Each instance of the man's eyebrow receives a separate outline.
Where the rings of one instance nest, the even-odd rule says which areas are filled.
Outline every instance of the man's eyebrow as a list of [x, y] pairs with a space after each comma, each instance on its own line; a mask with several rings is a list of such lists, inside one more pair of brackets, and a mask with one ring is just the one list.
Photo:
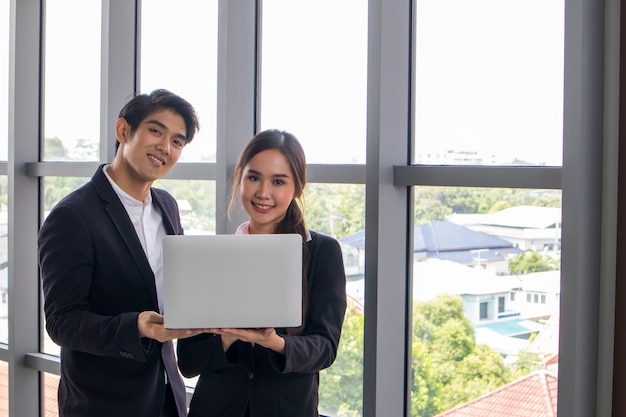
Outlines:
[[[154, 119], [149, 119], [151, 120], [146, 120], [146, 123], [150, 124], [154, 124], [165, 130], [169, 130], [166, 125], [159, 121]], [[178, 137], [186, 142], [190, 142], [189, 141], [185, 135], [179, 134], [175, 134], [174, 136]]]

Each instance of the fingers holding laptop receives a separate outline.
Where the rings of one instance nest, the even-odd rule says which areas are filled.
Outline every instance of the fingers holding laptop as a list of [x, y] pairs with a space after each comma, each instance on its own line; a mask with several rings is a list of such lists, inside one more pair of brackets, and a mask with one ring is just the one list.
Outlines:
[[147, 337], [162, 342], [174, 339], [182, 339], [197, 335], [206, 331], [203, 329], [166, 329], [164, 326], [164, 319], [162, 315], [154, 311], [144, 311], [139, 314], [137, 321], [137, 324], [140, 337]]
[[[210, 329], [212, 333], [220, 334], [225, 348], [226, 350], [226, 344], [229, 340], [231, 345], [236, 340], [257, 344], [280, 353], [284, 353], [285, 340], [277, 334], [274, 328], [260, 328], [256, 329], [234, 328], [223, 328], [221, 329]], [[223, 341], [226, 337], [227, 342]]]

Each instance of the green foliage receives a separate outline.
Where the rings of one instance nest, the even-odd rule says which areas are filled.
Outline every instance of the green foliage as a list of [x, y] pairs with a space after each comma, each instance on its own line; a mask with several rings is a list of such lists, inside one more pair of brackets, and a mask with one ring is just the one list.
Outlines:
[[338, 417], [345, 417], [360, 416], [362, 412], [362, 389], [364, 320], [363, 315], [347, 310], [336, 360], [332, 366], [320, 373], [320, 403], [324, 413]]
[[[412, 352], [411, 361], [410, 397], [411, 416], [432, 417], [463, 402], [468, 401], [493, 390], [511, 381], [515, 375], [505, 366], [502, 356], [485, 345], [476, 345], [473, 327], [463, 313], [462, 299], [457, 296], [441, 296], [431, 301], [416, 303], [413, 308], [413, 323], [411, 345]], [[362, 412], [363, 332], [363, 317], [360, 313], [348, 311], [342, 332], [338, 355], [334, 364], [320, 374], [320, 406], [321, 412], [338, 417], [351, 417], [360, 416]], [[531, 368], [525, 363], [520, 362], [519, 371]]]
[[51, 138], [46, 138], [44, 143], [45, 159], [58, 160], [63, 160], [67, 159], [68, 152], [64, 145], [62, 140], [57, 137]]
[[68, 194], [89, 181], [90, 177], [53, 177], [47, 176], [44, 180], [44, 211], [47, 212], [51, 210], [60, 200]]
[[540, 193], [533, 190], [517, 189], [482, 188], [456, 187], [414, 187], [414, 221], [416, 226], [430, 221], [445, 220], [453, 213], [465, 214], [470, 213], [482, 214], [496, 212], [511, 207], [525, 205], [547, 207], [561, 207], [561, 196], [559, 192], [552, 191]]
[[365, 225], [365, 189], [364, 185], [348, 184], [325, 184], [311, 183], [306, 185], [305, 194], [305, 216], [308, 227], [312, 230], [340, 239], [364, 229]]
[[518, 274], [518, 275], [537, 272], [560, 270], [560, 262], [546, 255], [541, 254], [533, 250], [527, 250], [522, 253], [516, 255], [509, 260], [509, 269], [512, 274]]
[[188, 231], [195, 229], [206, 231], [215, 231], [216, 207], [216, 199], [215, 182], [211, 181], [197, 180], [182, 180], [160, 179], [154, 182], [153, 186], [167, 190], [176, 200], [187, 200], [191, 206], [192, 209], [190, 213], [181, 215], [181, 221], [185, 230]]
[[492, 391], [501, 386], [511, 381], [511, 372], [506, 366], [501, 355], [494, 351], [489, 347], [485, 345], [476, 345], [475, 349], [461, 360], [456, 363], [455, 370], [449, 383], [443, 386], [441, 390], [441, 410], [443, 411]]
[[526, 352], [527, 351], [522, 351], [518, 353], [518, 358], [514, 364], [512, 370], [516, 378], [518, 378], [527, 375], [536, 370], [542, 369], [543, 367], [542, 362], [538, 355]]
[[510, 381], [510, 372], [506, 367], [501, 356], [486, 345], [476, 345], [473, 326], [463, 313], [463, 302], [459, 296], [440, 296], [433, 300], [415, 304], [413, 310], [412, 376], [413, 374], [411, 405], [412, 415], [427, 417], [435, 415], [458, 404], [481, 395]]

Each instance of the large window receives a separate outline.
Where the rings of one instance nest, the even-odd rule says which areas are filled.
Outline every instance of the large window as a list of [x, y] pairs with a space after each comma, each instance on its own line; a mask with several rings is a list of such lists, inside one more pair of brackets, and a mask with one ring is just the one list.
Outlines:
[[446, 1], [422, 0], [416, 2], [415, 109], [415, 141], [414, 158], [416, 163], [440, 165], [562, 165], [562, 156], [564, 21], [564, 0], [499, 1], [483, 0], [474, 1], [454, 0]]
[[264, 0], [262, 9], [261, 84], [261, 127], [284, 129], [294, 134], [302, 141], [309, 163], [361, 163], [365, 162], [367, 31], [367, 2], [357, 0], [341, 1], [326, 0], [314, 2], [283, 0]]
[[148, 92], [158, 88], [165, 88], [187, 99], [195, 108], [199, 116], [201, 128], [194, 140], [185, 149], [181, 157], [180, 162], [216, 162], [217, 59], [218, 1], [191, 0], [169, 1], [143, 1], [141, 9], [141, 72], [140, 76], [142, 92]]
[[[551, 343], [532, 343], [536, 339], [543, 340], [554, 331], [550, 318], [559, 314], [560, 280], [561, 192], [553, 190], [505, 189], [448, 187], [415, 187], [414, 229], [413, 238], [412, 325], [411, 416], [433, 416], [465, 403], [467, 407], [480, 409], [480, 396], [499, 390], [510, 391], [511, 407], [524, 400], [511, 385], [520, 378], [531, 378], [546, 372], [555, 378], [558, 365], [558, 346], [554, 338]], [[511, 294], [535, 294], [530, 302], [513, 302]], [[555, 302], [538, 305], [539, 294]], [[556, 405], [556, 396], [550, 400]]]
[[[240, 150], [256, 131], [270, 127], [290, 131], [302, 141], [309, 164], [305, 214], [309, 227], [341, 241], [347, 275], [348, 308], [337, 360], [320, 375], [320, 413], [336, 416], [432, 416], [509, 384], [522, 368], [529, 376], [537, 363], [558, 379], [558, 412], [567, 417], [606, 417], [611, 404], [612, 365], [606, 366], [613, 341], [611, 271], [616, 221], [613, 184], [617, 182], [612, 119], [619, 107], [609, 96], [619, 89], [611, 75], [618, 67], [604, 56], [616, 54], [618, 35], [609, 30], [609, 3], [589, 0], [358, 0], [309, 2], [302, 0], [163, 0], [153, 1], [9, 0], [0, 5], [0, 56], [0, 110], [0, 360], [8, 371], [0, 376], [0, 411], [7, 396], [9, 417], [54, 415], [60, 349], [45, 334], [37, 266], [37, 230], [51, 207], [113, 157], [113, 127], [121, 105], [135, 93], [166, 87], [189, 100], [199, 112], [201, 130], [174, 169], [156, 184], [176, 196], [187, 233], [232, 233], [242, 218], [227, 216], [232, 170]], [[555, 321], [560, 345], [557, 363], [544, 364], [526, 347]], [[424, 238], [434, 236], [439, 244], [462, 235], [464, 248], [446, 251]], [[434, 291], [454, 279], [453, 290]]]
[[[87, 2], [76, 0], [50, 0], [46, 2], [45, 25], [44, 118], [44, 160], [53, 161], [97, 161], [99, 157], [100, 127], [100, 88], [101, 5], [99, 1]], [[68, 19], [68, 9], [74, 16], [80, 16], [80, 19]]]

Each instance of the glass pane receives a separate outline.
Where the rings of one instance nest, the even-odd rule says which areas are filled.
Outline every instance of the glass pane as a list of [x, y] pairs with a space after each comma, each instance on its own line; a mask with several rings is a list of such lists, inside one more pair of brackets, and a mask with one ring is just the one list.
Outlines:
[[8, 236], [7, 183], [7, 176], [0, 176], [0, 343], [8, 344], [9, 340], [8, 319], [8, 304], [9, 300], [8, 285]]
[[305, 193], [305, 213], [308, 227], [312, 230], [334, 237], [339, 241], [342, 248], [347, 280], [346, 287], [348, 306], [336, 359], [332, 366], [321, 372], [319, 389], [320, 401], [320, 413], [335, 416], [362, 416], [363, 341], [364, 323], [364, 246], [362, 242], [365, 220], [365, 189], [364, 185], [340, 184], [311, 184], [307, 185]]
[[64, 197], [81, 186], [90, 181], [91, 177], [58, 177], [48, 176], [43, 179], [44, 185], [44, 193], [43, 197], [44, 203], [44, 216], [46, 216], [55, 205]]
[[8, 111], [9, 95], [8, 91], [9, 85], [9, 20], [10, 6], [11, 2], [5, 1], [0, 3], [0, 93], [0, 160], [7, 161], [8, 147]]
[[[142, 2], [141, 13], [141, 92], [148, 92], [158, 88], [165, 88], [183, 97], [193, 105], [199, 116], [200, 130], [192, 142], [185, 149], [180, 159], [181, 162], [215, 162], [216, 158], [217, 79], [217, 61], [218, 1], [192, 0], [156, 0]], [[175, 30], [169, 30], [164, 26], [164, 22], [185, 22], [175, 25]]]
[[59, 376], [54, 374], [47, 373], [43, 373], [44, 395], [44, 417], [58, 417], [58, 406], [57, 395], [59, 380]]
[[441, 165], [562, 165], [564, 38], [564, 0], [446, 0], [423, 0], [415, 2], [417, 9], [415, 71], [415, 163]]
[[[532, 386], [542, 387], [546, 384], [555, 390], [548, 390], [556, 411], [556, 387], [558, 359], [558, 326], [560, 279], [561, 192], [552, 190], [494, 189], [447, 187], [415, 187], [413, 250], [413, 280], [411, 416], [434, 416], [463, 403], [464, 410], [483, 410], [490, 407], [485, 403], [498, 396], [506, 397], [501, 402], [513, 408], [546, 398], [544, 389], [534, 392]], [[528, 381], [528, 388], [520, 391], [519, 384]]]
[[309, 163], [364, 163], [366, 143], [367, 41], [367, 2], [360, 0], [323, 0], [314, 2], [287, 0], [264, 0], [262, 30], [261, 129], [276, 128], [293, 132], [302, 143]]
[[[68, 160], [83, 161], [95, 161], [99, 159], [100, 113], [101, 31], [101, 1], [67, 0], [46, 0], [45, 28], [44, 135], [45, 139], [43, 160], [50, 161]], [[68, 16], [80, 16], [80, 18], [68, 19]]]
[[[64, 197], [90, 180], [90, 177], [46, 177], [43, 179], [44, 187], [44, 192], [43, 196], [44, 204], [44, 219], [58, 202]], [[45, 328], [45, 324], [41, 326], [41, 331], [43, 335], [42, 352], [53, 355], [60, 355], [60, 347], [51, 340]], [[42, 320], [46, 320], [42, 313]], [[43, 304], [41, 307], [43, 312]]]
[[165, 189], [177, 200], [182, 224], [185, 234], [189, 235], [206, 234], [215, 234], [216, 204], [215, 181], [197, 180], [178, 180], [160, 179], [154, 183], [154, 187]]

